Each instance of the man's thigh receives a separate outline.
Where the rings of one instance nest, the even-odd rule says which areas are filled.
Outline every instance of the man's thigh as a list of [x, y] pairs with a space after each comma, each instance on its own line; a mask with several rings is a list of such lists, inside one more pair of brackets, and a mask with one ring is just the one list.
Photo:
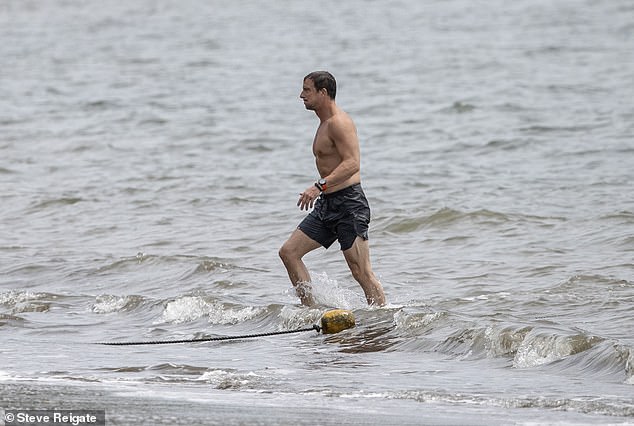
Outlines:
[[321, 247], [320, 243], [312, 239], [308, 236], [300, 229], [298, 227], [291, 235], [288, 240], [284, 243], [284, 247], [289, 250], [297, 254], [301, 257], [307, 253]]

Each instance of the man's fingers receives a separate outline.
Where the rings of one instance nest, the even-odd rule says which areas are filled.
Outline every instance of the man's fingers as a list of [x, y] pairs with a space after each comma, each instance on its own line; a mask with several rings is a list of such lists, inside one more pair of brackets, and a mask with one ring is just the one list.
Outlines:
[[300, 210], [308, 210], [312, 208], [313, 208], [315, 201], [318, 197], [314, 197], [309, 194], [312, 187], [306, 192], [303, 192], [299, 194], [299, 199], [296, 206], [300, 207]]

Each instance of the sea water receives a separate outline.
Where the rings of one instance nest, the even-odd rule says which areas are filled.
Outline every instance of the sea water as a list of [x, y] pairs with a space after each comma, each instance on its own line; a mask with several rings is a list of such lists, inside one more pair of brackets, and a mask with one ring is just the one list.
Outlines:
[[[375, 1], [317, 2], [121, 1], [91, 2], [6, 0], [0, 8], [0, 409], [102, 409], [112, 424], [634, 424], [634, 55], [634, 5], [629, 1]], [[305, 214], [296, 208], [298, 194], [317, 179], [310, 145], [319, 120], [298, 99], [304, 75], [325, 68], [338, 78], [338, 104], [354, 118], [361, 143], [363, 184], [372, 208], [370, 243], [373, 266], [386, 291], [388, 306], [369, 309], [336, 244], [306, 256], [318, 307], [300, 307], [276, 252]], [[352, 309], [358, 326], [330, 337], [311, 332], [232, 341], [152, 346], [108, 347], [95, 342], [190, 339], [299, 329], [315, 323], [328, 308]]]

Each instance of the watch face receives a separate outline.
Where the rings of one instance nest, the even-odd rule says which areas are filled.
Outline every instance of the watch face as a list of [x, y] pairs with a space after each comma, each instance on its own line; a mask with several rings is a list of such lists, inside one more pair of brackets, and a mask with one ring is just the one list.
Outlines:
[[326, 183], [326, 179], [322, 178], [320, 179], [319, 179], [318, 183], [321, 185], [325, 185]]

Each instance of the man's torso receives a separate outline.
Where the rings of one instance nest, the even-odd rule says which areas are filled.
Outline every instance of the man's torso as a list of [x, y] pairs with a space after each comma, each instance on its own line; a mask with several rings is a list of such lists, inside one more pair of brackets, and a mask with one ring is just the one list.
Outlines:
[[[315, 157], [318, 171], [321, 177], [325, 177], [331, 174], [334, 169], [343, 161], [337, 149], [337, 141], [333, 139], [331, 135], [330, 126], [338, 125], [337, 120], [342, 120], [349, 121], [349, 125], [353, 125], [351, 120], [345, 112], [339, 111], [336, 115], [321, 123], [317, 130], [313, 143], [313, 153]], [[360, 183], [360, 174], [356, 173], [344, 182], [337, 185], [333, 190], [340, 190], [354, 184]], [[358, 149], [358, 141], [355, 149]]]

